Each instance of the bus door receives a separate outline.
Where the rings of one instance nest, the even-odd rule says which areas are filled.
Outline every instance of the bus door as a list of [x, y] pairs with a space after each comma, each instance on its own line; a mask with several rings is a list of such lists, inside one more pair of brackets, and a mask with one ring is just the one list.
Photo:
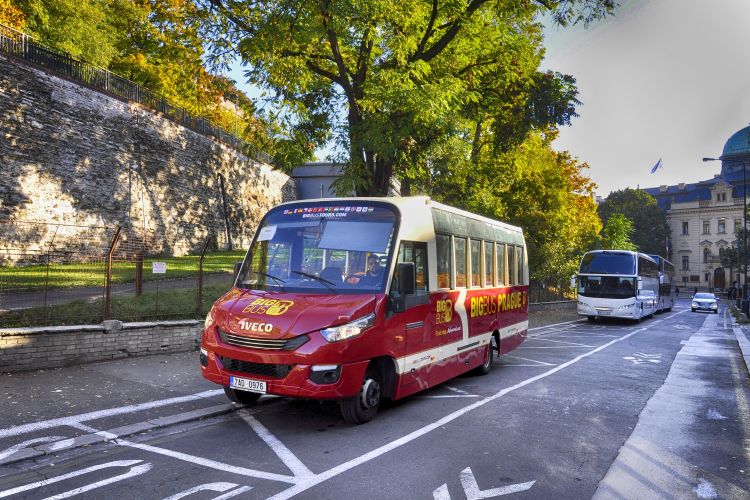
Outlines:
[[[427, 387], [429, 383], [429, 372], [433, 357], [430, 353], [431, 326], [434, 321], [434, 313], [430, 307], [426, 243], [403, 241], [400, 246], [397, 256], [397, 263], [413, 262], [415, 266], [416, 286], [415, 294], [407, 296], [405, 300], [405, 311], [393, 314], [388, 321], [389, 325], [403, 341], [403, 350], [401, 354], [404, 364], [401, 368], [402, 373], [399, 391], [409, 392]], [[398, 289], [398, 276], [394, 276], [391, 286], [391, 294]]]

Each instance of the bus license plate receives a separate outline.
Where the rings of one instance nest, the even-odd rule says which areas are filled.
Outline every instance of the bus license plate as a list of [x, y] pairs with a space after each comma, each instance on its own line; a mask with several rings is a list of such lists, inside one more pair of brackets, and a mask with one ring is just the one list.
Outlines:
[[230, 388], [263, 394], [266, 394], [267, 390], [266, 382], [264, 381], [248, 379], [238, 377], [230, 376]]
[[611, 311], [605, 310], [599, 310], [598, 313], [598, 315], [607, 316], [611, 314]]

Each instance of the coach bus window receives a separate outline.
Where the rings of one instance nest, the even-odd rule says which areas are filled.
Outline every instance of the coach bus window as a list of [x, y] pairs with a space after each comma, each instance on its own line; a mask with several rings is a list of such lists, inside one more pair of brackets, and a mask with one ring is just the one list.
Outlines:
[[505, 253], [505, 245], [501, 243], [496, 243], [496, 260], [497, 266], [498, 286], [502, 286], [507, 284], [506, 266]]
[[493, 268], [494, 258], [493, 252], [494, 244], [491, 242], [484, 242], [484, 273], [485, 279], [484, 286], [489, 287], [494, 286], [494, 266]]
[[[413, 262], [415, 265], [416, 289], [416, 295], [425, 295], [429, 294], [429, 290], [427, 274], [427, 254], [426, 243], [403, 241], [400, 246], [398, 254], [397, 263], [404, 263]], [[390, 288], [393, 290], [395, 285]]]
[[438, 288], [451, 288], [450, 283], [451, 252], [450, 251], [450, 236], [437, 234], [436, 237], [437, 269], [437, 284]]
[[481, 263], [480, 246], [481, 242], [477, 240], [471, 240], [470, 244], [471, 246], [471, 287], [477, 287], [481, 286]]
[[516, 247], [516, 256], [517, 284], [523, 285], [524, 284], [524, 264], [523, 266], [524, 256], [523, 247]]
[[507, 249], [508, 255], [508, 259], [509, 285], [517, 285], [516, 260], [515, 255], [516, 247], [508, 244]]
[[467, 286], [466, 267], [467, 254], [466, 249], [467, 243], [465, 238], [454, 237], [454, 244], [455, 268], [455, 288], [464, 288]]

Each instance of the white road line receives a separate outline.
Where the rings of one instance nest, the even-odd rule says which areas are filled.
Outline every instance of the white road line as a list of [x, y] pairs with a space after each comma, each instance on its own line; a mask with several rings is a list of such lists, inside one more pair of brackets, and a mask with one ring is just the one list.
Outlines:
[[201, 491], [212, 491], [222, 493], [239, 485], [235, 483], [223, 482], [215, 482], [213, 483], [208, 483], [199, 485], [163, 499], [164, 500], [177, 500]]
[[584, 319], [578, 319], [576, 320], [569, 321], [567, 322], [563, 322], [555, 324], [547, 325], [531, 328], [528, 330], [531, 331], [538, 330], [547, 328], [551, 328], [556, 326], [565, 325], [576, 323], [579, 323], [583, 321], [587, 321]]
[[107, 409], [71, 416], [59, 418], [38, 422], [14, 426], [0, 430], [0, 438], [8, 437], [51, 428], [59, 426], [74, 426], [78, 423], [105, 417], [137, 412], [163, 406], [208, 398], [223, 394], [223, 389], [210, 390], [186, 396], [154, 401], [132, 405]]
[[[523, 381], [513, 386], [503, 389], [495, 394], [455, 411], [428, 425], [354, 459], [343, 463], [275, 495], [267, 500], [286, 500], [323, 482], [379, 457], [389, 452], [413, 441], [451, 422], [472, 411], [523, 387], [550, 376], [578, 362], [611, 346], [647, 329], [647, 327], [643, 327], [578, 356], [547, 371]], [[669, 316], [672, 317], [683, 312], [679, 312]], [[658, 323], [651, 322], [648, 326]]]
[[120, 461], [114, 461], [89, 467], [69, 473], [20, 486], [4, 491], [0, 491], [0, 498], [2, 498], [19, 493], [62, 481], [96, 471], [109, 468], [118, 467], [128, 467], [140, 464], [144, 460], [122, 460]]
[[543, 338], [539, 338], [537, 339], [533, 339], [536, 340], [550, 342], [565, 344], [576, 346], [584, 347], [588, 347], [590, 348], [595, 347], [595, 346], [584, 344], [569, 342], [565, 341], [555, 340]]
[[423, 396], [413, 396], [414, 399], [436, 399], [457, 398], [476, 398], [481, 396], [473, 394], [465, 394], [463, 395], [445, 395]]
[[[580, 348], [582, 347], [577, 345], [555, 346], [529, 346], [525, 344], [517, 348], [518, 350], [525, 349], [571, 349]], [[594, 347], [592, 346], [582, 346], [585, 347]]]
[[313, 472], [290, 450], [256, 419], [243, 409], [236, 412], [256, 433], [272, 450], [292, 472], [296, 478], [305, 479], [314, 476]]
[[117, 445], [129, 447], [146, 451], [221, 471], [228, 472], [244, 476], [296, 484], [297, 478], [290, 476], [249, 469], [220, 462], [209, 459], [167, 449], [139, 443], [137, 443], [122, 439], [117, 439], [117, 435], [112, 434], [105, 431], [99, 431], [83, 424], [76, 424], [77, 428], [100, 435], [114, 441]]
[[502, 357], [509, 357], [526, 361], [539, 364], [540, 365], [555, 366], [555, 364], [539, 361], [519, 356], [506, 354]]
[[143, 474], [152, 469], [152, 464], [148, 463], [132, 467], [129, 472], [110, 478], [92, 483], [85, 486], [73, 489], [66, 492], [48, 497], [43, 500], [58, 500], [73, 497], [92, 490]]
[[451, 391], [462, 394], [469, 394], [468, 392], [458, 388], [447, 385], [443, 385], [442, 387]]
[[225, 500], [236, 496], [246, 492], [252, 489], [252, 487], [247, 486], [243, 486], [243, 487], [236, 489], [238, 490], [233, 490], [229, 492], [214, 498], [213, 500]]
[[64, 436], [46, 436], [27, 440], [20, 443], [14, 445], [0, 452], [0, 461], [7, 457], [12, 455], [21, 450], [28, 447], [29, 445], [37, 443], [45, 443], [52, 442], [60, 440], [65, 439]]

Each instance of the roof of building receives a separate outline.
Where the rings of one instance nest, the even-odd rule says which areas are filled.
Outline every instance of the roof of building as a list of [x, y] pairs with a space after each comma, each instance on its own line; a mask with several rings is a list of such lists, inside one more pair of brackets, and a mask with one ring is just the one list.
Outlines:
[[750, 154], [750, 125], [734, 133], [728, 140], [725, 145], [722, 153], [722, 157], [744, 154]]

